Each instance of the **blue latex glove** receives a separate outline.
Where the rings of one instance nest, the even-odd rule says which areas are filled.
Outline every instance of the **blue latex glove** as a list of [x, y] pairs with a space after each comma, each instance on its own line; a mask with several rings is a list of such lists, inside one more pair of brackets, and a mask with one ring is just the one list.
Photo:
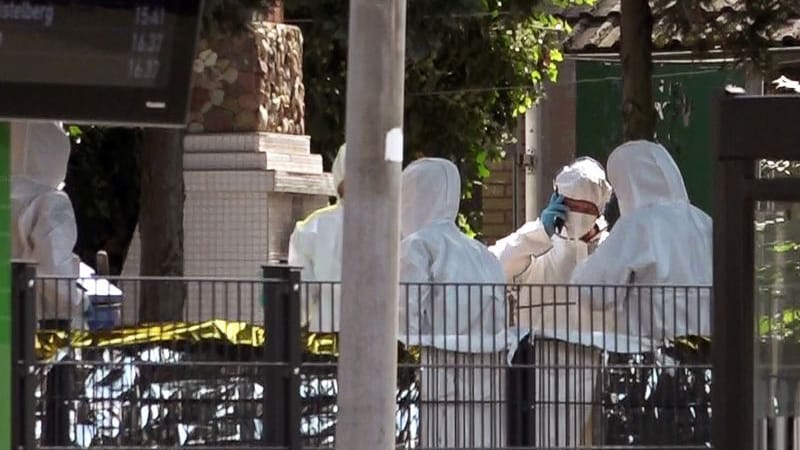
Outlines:
[[559, 218], [562, 222], [562, 223], [566, 221], [569, 208], [563, 204], [564, 197], [561, 195], [553, 194], [547, 207], [541, 212], [540, 217], [541, 221], [548, 236], [551, 236], [555, 233], [556, 223]]

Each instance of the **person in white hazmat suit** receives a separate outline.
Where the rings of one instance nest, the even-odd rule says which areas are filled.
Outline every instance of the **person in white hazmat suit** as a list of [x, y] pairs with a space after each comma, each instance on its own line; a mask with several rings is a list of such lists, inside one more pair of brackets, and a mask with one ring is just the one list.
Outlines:
[[297, 223], [290, 238], [288, 257], [288, 265], [302, 267], [301, 278], [306, 284], [301, 293], [301, 321], [309, 326], [309, 332], [338, 332], [340, 320], [339, 307], [340, 297], [341, 263], [343, 228], [343, 206], [346, 151], [346, 146], [342, 144], [333, 163], [332, 170], [338, 201], [333, 205], [317, 210], [301, 221]]
[[400, 279], [403, 284], [399, 301], [399, 339], [407, 346], [421, 346], [420, 424], [421, 448], [503, 448], [505, 434], [502, 405], [504, 399], [505, 353], [511, 342], [506, 322], [507, 308], [503, 286], [504, 276], [500, 264], [484, 245], [464, 235], [455, 225], [461, 193], [460, 175], [455, 165], [449, 161], [437, 158], [424, 158], [414, 162], [405, 169], [402, 176]]
[[[606, 179], [606, 174], [601, 165], [591, 158], [579, 158], [558, 173], [554, 181], [554, 193], [548, 206], [543, 210], [540, 218], [525, 224], [518, 230], [488, 248], [502, 264], [507, 282], [525, 284], [564, 285], [568, 283], [575, 267], [589, 255], [607, 235], [605, 221], [601, 213], [611, 196], [611, 187]], [[537, 308], [536, 306], [552, 303], [555, 288], [545, 289], [538, 288], [528, 289], [522, 288], [519, 295], [519, 314], [517, 318], [521, 327], [527, 329], [533, 328], [542, 331], [553, 330], [553, 308]], [[562, 230], [557, 230], [562, 223]]]
[[36, 313], [38, 320], [55, 321], [65, 321], [73, 327], [83, 326], [82, 314], [88, 306], [76, 283], [80, 270], [80, 260], [73, 252], [77, 239], [77, 225], [71, 201], [60, 189], [65, 179], [70, 152], [69, 138], [58, 123], [35, 123], [31, 122], [13, 125], [24, 134], [23, 152], [13, 154], [11, 183], [12, 243], [12, 258], [30, 261], [37, 263], [37, 276], [44, 279], [38, 283]]
[[[600, 323], [603, 319], [591, 316], [590, 309], [567, 303], [568, 283], [575, 267], [587, 258], [607, 235], [605, 221], [601, 214], [611, 195], [611, 189], [602, 166], [592, 158], [579, 158], [558, 173], [554, 181], [554, 193], [548, 206], [543, 210], [539, 219], [525, 224], [518, 230], [490, 247], [503, 266], [507, 282], [521, 284], [517, 293], [518, 307], [516, 316], [521, 335], [530, 330], [533, 335], [521, 345], [512, 363], [516, 366], [535, 366], [537, 369], [511, 368], [509, 427], [509, 445], [544, 447], [590, 445], [590, 426], [593, 385], [600, 360], [601, 350], [592, 346], [594, 320]], [[571, 370], [565, 368], [567, 364], [575, 368]]]
[[611, 319], [606, 322], [620, 333], [649, 338], [651, 345], [657, 346], [667, 339], [683, 336], [709, 336], [711, 331], [710, 290], [698, 288], [711, 285], [713, 277], [712, 219], [690, 203], [680, 170], [664, 146], [648, 141], [630, 141], [614, 150], [608, 160], [608, 174], [619, 203], [620, 217], [604, 244], [572, 273], [572, 283], [583, 285], [634, 285], [626, 288], [581, 288], [580, 296], [591, 303], [593, 309], [603, 313]]

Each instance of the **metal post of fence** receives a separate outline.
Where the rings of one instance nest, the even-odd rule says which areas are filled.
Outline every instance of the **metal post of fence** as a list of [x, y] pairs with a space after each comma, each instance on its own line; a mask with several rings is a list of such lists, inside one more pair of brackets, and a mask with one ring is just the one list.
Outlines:
[[299, 268], [289, 268], [288, 277], [289, 281], [287, 329], [288, 333], [288, 359], [291, 371], [287, 383], [288, 387], [287, 391], [289, 408], [288, 413], [290, 427], [289, 432], [289, 450], [297, 450], [301, 449], [301, 431], [302, 409], [300, 392], [301, 386], [301, 369], [303, 354], [303, 347], [301, 343], [301, 330], [300, 323], [301, 319], [300, 276], [301, 272]]
[[286, 448], [290, 450], [299, 450], [301, 443], [300, 367], [302, 359], [300, 320], [300, 270], [286, 265], [273, 265], [263, 267], [264, 287], [264, 322], [266, 330], [265, 359], [267, 366], [265, 372], [263, 415], [263, 438], [265, 445]]
[[13, 380], [11, 396], [12, 420], [12, 432], [11, 441], [13, 449], [32, 449], [35, 437], [34, 425], [35, 403], [32, 371], [35, 359], [34, 346], [34, 335], [36, 330], [35, 315], [35, 296], [34, 283], [36, 272], [34, 265], [22, 262], [12, 262], [12, 295], [11, 299], [12, 323], [12, 372]]
[[[68, 446], [70, 442], [70, 411], [69, 404], [74, 398], [73, 392], [75, 367], [69, 360], [73, 358], [70, 351], [63, 362], [58, 361], [54, 362], [46, 378], [45, 407], [45, 413], [42, 420], [42, 446]], [[40, 320], [40, 329], [59, 331], [69, 333], [71, 328], [71, 320], [54, 319], [50, 320]]]
[[510, 447], [531, 447], [536, 444], [535, 437], [536, 430], [535, 415], [535, 394], [536, 385], [534, 365], [536, 361], [533, 344], [533, 338], [529, 335], [520, 342], [512, 361], [512, 367], [507, 370], [507, 389], [506, 393], [508, 401], [506, 405], [508, 417], [507, 428], [507, 442]]

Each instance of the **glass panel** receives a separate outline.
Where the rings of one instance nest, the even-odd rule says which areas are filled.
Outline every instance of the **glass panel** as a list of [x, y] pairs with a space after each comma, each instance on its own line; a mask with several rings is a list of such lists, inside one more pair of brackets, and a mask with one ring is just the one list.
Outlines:
[[799, 433], [792, 430], [800, 430], [800, 298], [800, 210], [800, 203], [768, 202], [756, 202], [755, 221], [755, 309], [756, 327], [754, 393], [757, 444], [756, 449], [763, 450], [800, 448]]
[[768, 160], [764, 159], [758, 161], [756, 169], [757, 174], [757, 178], [762, 179], [791, 178], [795, 178], [800, 177], [800, 161], [794, 160]]

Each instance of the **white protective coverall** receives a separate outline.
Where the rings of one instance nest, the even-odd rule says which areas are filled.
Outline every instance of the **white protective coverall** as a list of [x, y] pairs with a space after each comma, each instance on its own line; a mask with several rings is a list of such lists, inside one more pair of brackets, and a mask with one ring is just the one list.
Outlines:
[[[710, 290], [697, 288], [711, 285], [713, 274], [712, 220], [707, 214], [690, 204], [682, 176], [675, 162], [663, 146], [649, 141], [631, 141], [620, 146], [609, 156], [608, 173], [619, 202], [620, 216], [608, 238], [598, 250], [574, 271], [571, 282], [582, 285], [635, 285], [627, 288], [583, 288], [580, 296], [590, 299], [595, 311], [603, 311], [613, 319], [608, 321], [618, 332], [650, 338], [655, 346], [663, 340], [678, 336], [710, 336]], [[685, 286], [668, 288], [662, 286]]]
[[[310, 332], [339, 332], [339, 312], [343, 221], [343, 208], [342, 201], [340, 197], [336, 204], [315, 211], [303, 220], [298, 222], [290, 238], [288, 257], [288, 265], [302, 267], [301, 278], [304, 282], [309, 282], [301, 290], [301, 321], [309, 326]], [[346, 146], [342, 144], [332, 166], [332, 173], [336, 190], [343, 183], [345, 174]]]
[[[577, 214], [570, 212], [566, 224], [566, 236], [556, 234], [551, 238], [546, 232], [541, 220], [529, 222], [516, 231], [489, 248], [502, 264], [507, 282], [524, 284], [546, 284], [551, 286], [520, 287], [518, 325], [524, 329], [532, 329], [549, 337], [567, 338], [566, 307], [541, 307], [554, 304], [555, 293], [559, 291], [566, 292], [566, 285], [569, 281], [573, 271], [606, 236], [604, 219], [600, 217], [596, 220], [585, 214]], [[601, 212], [611, 196], [611, 189], [602, 166], [591, 158], [581, 158], [561, 170], [554, 180], [554, 185], [558, 193], [568, 198], [590, 202]], [[596, 225], [601, 229], [588, 243], [578, 239]], [[577, 323], [568, 330], [576, 332], [582, 329], [591, 330], [589, 326], [578, 328]], [[559, 336], [555, 335], [556, 330], [561, 330]]]
[[80, 324], [85, 306], [82, 294], [75, 283], [80, 271], [80, 261], [73, 253], [77, 238], [77, 225], [71, 201], [59, 188], [65, 179], [70, 152], [70, 140], [59, 124], [52, 123], [27, 123], [14, 126], [24, 133], [24, 152], [14, 156], [11, 184], [12, 233], [12, 258], [37, 262], [37, 276], [52, 279], [40, 281], [36, 307], [38, 319], [51, 319], [72, 320], [73, 326]]
[[[601, 313], [592, 315], [591, 308], [567, 302], [568, 283], [575, 267], [587, 257], [607, 235], [604, 218], [570, 212], [567, 216], [565, 235], [548, 236], [540, 219], [527, 223], [514, 233], [500, 240], [489, 249], [501, 260], [508, 283], [519, 283], [517, 319], [521, 334], [532, 331], [533, 356], [526, 361], [518, 361], [514, 364], [535, 365], [535, 369], [513, 369], [513, 376], [520, 381], [512, 389], [518, 398], [509, 400], [523, 402], [515, 411], [520, 417], [509, 417], [519, 434], [531, 434], [524, 428], [533, 428], [534, 441], [511, 442], [515, 445], [534, 445], [541, 448], [562, 446], [569, 447], [590, 444], [591, 419], [594, 385], [601, 359], [601, 352], [594, 342], [603, 342], [603, 335], [594, 330], [602, 321]], [[580, 158], [562, 169], [553, 182], [558, 193], [568, 198], [592, 203], [602, 212], [611, 195], [611, 189], [602, 166], [592, 158]], [[586, 242], [579, 240], [596, 225], [598, 233]], [[535, 406], [531, 418], [530, 407], [523, 398], [532, 398]], [[528, 349], [521, 347], [523, 354]]]
[[402, 182], [400, 278], [404, 285], [399, 303], [399, 338], [406, 345], [422, 347], [421, 394], [420, 418], [421, 448], [502, 448], [505, 434], [502, 406], [504, 396], [505, 352], [518, 338], [511, 338], [507, 329], [507, 308], [503, 286], [504, 276], [500, 264], [485, 246], [461, 233], [455, 224], [460, 198], [460, 175], [455, 165], [445, 159], [425, 158], [413, 162], [403, 172]]

